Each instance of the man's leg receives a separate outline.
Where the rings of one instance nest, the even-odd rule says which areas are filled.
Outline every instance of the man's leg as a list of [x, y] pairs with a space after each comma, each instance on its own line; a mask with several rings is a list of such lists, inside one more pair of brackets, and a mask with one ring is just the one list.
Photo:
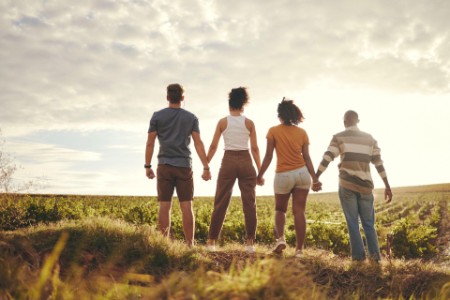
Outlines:
[[372, 193], [368, 194], [361, 195], [361, 196], [358, 202], [360, 219], [363, 227], [367, 243], [369, 255], [371, 259], [378, 261], [381, 259], [380, 249], [379, 249], [377, 233], [375, 227], [374, 197]]
[[359, 230], [358, 213], [357, 193], [350, 190], [344, 188], [340, 186], [339, 189], [339, 196], [341, 204], [346, 220], [350, 239], [352, 259], [357, 260], [361, 260], [365, 259], [365, 253], [364, 246], [361, 235]]
[[159, 203], [158, 224], [159, 229], [162, 233], [164, 236], [169, 237], [170, 233], [171, 217], [170, 219], [171, 207], [172, 202], [170, 201], [160, 201]]
[[191, 247], [194, 245], [194, 227], [195, 227], [193, 210], [192, 203], [194, 189], [193, 180], [193, 173], [191, 168], [184, 168], [180, 167], [175, 169], [176, 184], [176, 189], [178, 198], [180, 202], [180, 205], [182, 216], [183, 231], [185, 236], [185, 241], [188, 246]]
[[159, 229], [163, 234], [164, 236], [169, 237], [170, 233], [171, 218], [170, 216], [171, 212], [172, 202], [171, 203], [174, 188], [172, 176], [172, 167], [167, 165], [158, 165], [157, 172], [157, 187], [159, 204], [158, 221], [158, 225]]
[[194, 244], [195, 219], [193, 211], [192, 202], [193, 201], [180, 201], [180, 206], [182, 214], [183, 232], [184, 232], [186, 244], [191, 248]]

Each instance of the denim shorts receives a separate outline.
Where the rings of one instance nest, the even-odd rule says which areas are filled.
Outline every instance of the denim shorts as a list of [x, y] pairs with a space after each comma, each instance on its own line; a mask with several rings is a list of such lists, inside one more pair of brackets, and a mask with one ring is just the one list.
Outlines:
[[275, 194], [287, 194], [291, 193], [293, 189], [297, 188], [298, 189], [302, 189], [309, 190], [311, 185], [311, 178], [306, 166], [297, 169], [284, 172], [276, 173], [274, 181], [274, 190]]

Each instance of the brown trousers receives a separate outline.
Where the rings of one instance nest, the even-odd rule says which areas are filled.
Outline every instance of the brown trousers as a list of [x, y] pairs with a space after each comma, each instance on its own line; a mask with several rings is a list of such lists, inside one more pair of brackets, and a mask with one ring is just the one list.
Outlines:
[[256, 182], [256, 172], [253, 166], [249, 151], [235, 151], [227, 150], [224, 154], [218, 177], [214, 204], [214, 208], [211, 219], [208, 238], [216, 240], [221, 232], [226, 213], [229, 206], [234, 184], [237, 178], [241, 194], [245, 223], [246, 239], [250, 239], [254, 240], [256, 237], [257, 215], [256, 210], [256, 196], [255, 192]]

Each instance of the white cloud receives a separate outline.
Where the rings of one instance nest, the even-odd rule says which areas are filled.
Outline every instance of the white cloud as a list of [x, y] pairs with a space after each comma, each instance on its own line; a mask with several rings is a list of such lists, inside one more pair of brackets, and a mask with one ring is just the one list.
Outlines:
[[[144, 136], [151, 113], [165, 105], [165, 88], [168, 83], [181, 82], [186, 88], [186, 108], [195, 112], [204, 126], [206, 144], [218, 118], [227, 112], [227, 92], [234, 86], [248, 86], [252, 103], [248, 110], [269, 119], [275, 101], [288, 94], [301, 95], [307, 90], [332, 89], [338, 86], [345, 90], [374, 90], [394, 95], [448, 95], [450, 78], [450, 2], [445, 0], [379, 1], [343, 0], [295, 1], [291, 0], [271, 1], [157, 0], [153, 1], [125, 0], [83, 0], [72, 2], [57, 0], [40, 1], [0, 0], [0, 92], [0, 126], [6, 136], [19, 136], [47, 130], [76, 130], [89, 131], [108, 130], [142, 132]], [[319, 110], [337, 100], [331, 97], [313, 100], [317, 105], [309, 111]], [[259, 139], [264, 143], [264, 132]]]

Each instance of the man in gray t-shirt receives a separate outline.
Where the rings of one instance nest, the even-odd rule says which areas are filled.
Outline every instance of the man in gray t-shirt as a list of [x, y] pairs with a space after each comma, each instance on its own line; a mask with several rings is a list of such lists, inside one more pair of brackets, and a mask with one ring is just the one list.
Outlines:
[[158, 139], [160, 146], [158, 157], [158, 164], [167, 164], [179, 167], [191, 167], [191, 153], [189, 146], [191, 139], [191, 133], [195, 131], [195, 132], [199, 133], [199, 125], [197, 117], [193, 114], [181, 108], [176, 108], [168, 107], [154, 113], [151, 119], [148, 132], [157, 132]]
[[167, 87], [167, 99], [169, 103], [168, 107], [154, 113], [150, 121], [145, 154], [145, 160], [146, 176], [151, 179], [156, 178], [151, 163], [156, 137], [160, 146], [158, 155], [157, 184], [159, 207], [158, 223], [160, 231], [168, 237], [170, 232], [170, 214], [174, 189], [176, 190], [182, 213], [183, 229], [187, 246], [194, 246], [194, 216], [192, 208], [193, 192], [193, 178], [191, 152], [189, 146], [192, 137], [196, 151], [203, 165], [202, 179], [210, 180], [211, 176], [204, 146], [200, 136], [198, 119], [195, 115], [181, 108], [181, 103], [184, 99], [182, 86], [178, 84], [172, 84]]

